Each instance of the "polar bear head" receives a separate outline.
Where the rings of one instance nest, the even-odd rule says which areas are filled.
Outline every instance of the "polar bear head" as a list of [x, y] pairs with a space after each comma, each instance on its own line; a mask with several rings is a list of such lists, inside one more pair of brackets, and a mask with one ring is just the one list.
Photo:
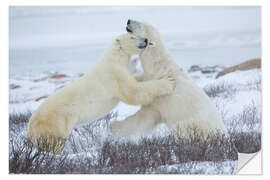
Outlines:
[[141, 37], [132, 35], [130, 34], [124, 34], [116, 38], [116, 47], [121, 50], [121, 52], [125, 53], [126, 55], [131, 56], [135, 54], [139, 54], [147, 47], [148, 43], [148, 39], [146, 38]]
[[152, 26], [148, 24], [133, 20], [128, 20], [126, 28], [127, 32], [128, 32], [132, 35], [139, 37], [143, 37], [148, 39], [149, 46], [153, 46], [157, 43], [160, 43], [156, 41], [160, 41], [160, 36], [158, 31]]

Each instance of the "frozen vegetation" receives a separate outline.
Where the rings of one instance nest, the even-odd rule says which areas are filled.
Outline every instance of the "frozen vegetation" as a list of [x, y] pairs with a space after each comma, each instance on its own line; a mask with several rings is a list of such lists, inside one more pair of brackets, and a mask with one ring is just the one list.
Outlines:
[[[166, 125], [162, 124], [158, 126], [151, 137], [143, 137], [129, 141], [122, 139], [113, 139], [110, 135], [108, 127], [111, 121], [121, 120], [127, 116], [136, 112], [140, 107], [129, 106], [122, 103], [117, 106], [114, 110], [105, 117], [87, 125], [74, 129], [69, 137], [66, 141], [66, 145], [64, 151], [61, 155], [53, 155], [48, 153], [40, 152], [32, 147], [25, 137], [28, 120], [31, 114], [31, 107], [35, 108], [39, 104], [36, 101], [36, 106], [28, 106], [29, 110], [10, 114], [10, 172], [13, 173], [181, 173], [188, 174], [192, 173], [221, 174], [229, 174], [234, 173], [237, 168], [237, 152], [252, 153], [259, 151], [261, 147], [261, 70], [255, 69], [247, 71], [238, 71], [224, 76], [217, 79], [204, 77], [203, 74], [197, 82], [215, 103], [221, 114], [230, 136], [217, 136], [209, 137], [207, 142], [194, 138], [189, 140], [175, 138], [171, 136]], [[14, 104], [14, 109], [21, 107], [20, 103]], [[195, 138], [200, 136], [194, 128]]]
[[[143, 173], [212, 174], [233, 174], [237, 169], [237, 152], [250, 153], [259, 151], [261, 147], [261, 69], [256, 69], [245, 71], [237, 71], [215, 79], [216, 74], [225, 67], [237, 64], [246, 60], [261, 56], [260, 48], [260, 8], [224, 7], [97, 7], [58, 8], [49, 7], [10, 7], [10, 52], [9, 101], [9, 173]], [[29, 117], [48, 96], [69, 83], [77, 79], [90, 68], [102, 54], [107, 44], [117, 35], [125, 32], [124, 26], [128, 18], [140, 20], [151, 23], [159, 29], [169, 52], [177, 63], [187, 71], [190, 66], [201, 64], [205, 66], [219, 65], [216, 71], [204, 73], [198, 71], [189, 73], [197, 85], [201, 87], [216, 105], [221, 114], [230, 136], [213, 136], [206, 141], [202, 141], [195, 138], [187, 140], [172, 137], [165, 124], [160, 124], [151, 137], [134, 138], [131, 142], [124, 139], [112, 139], [108, 127], [110, 122], [121, 120], [139, 110], [140, 106], [132, 106], [120, 103], [105, 117], [84, 126], [74, 129], [66, 142], [63, 154], [56, 155], [39, 151], [31, 146], [26, 137], [26, 130]], [[176, 16], [178, 21], [167, 19], [175, 19]]]

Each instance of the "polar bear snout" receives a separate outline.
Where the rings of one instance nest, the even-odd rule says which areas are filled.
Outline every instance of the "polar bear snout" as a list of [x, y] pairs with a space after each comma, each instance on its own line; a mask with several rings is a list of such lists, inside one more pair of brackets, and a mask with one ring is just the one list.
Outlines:
[[137, 21], [131, 20], [129, 19], [127, 22], [126, 31], [130, 33], [135, 34], [139, 36], [143, 36], [143, 34], [141, 34], [145, 31], [142, 29], [144, 29], [142, 25], [143, 24]]
[[134, 32], [133, 31], [132, 29], [134, 28], [134, 24], [132, 20], [129, 19], [127, 22], [126, 31], [130, 33]]
[[127, 25], [126, 30], [126, 31], [132, 33], [132, 29], [131, 31]]
[[138, 21], [128, 19], [127, 24], [127, 26], [131, 26], [135, 24], [138, 24], [140, 22], [136, 22]]
[[135, 44], [137, 48], [141, 49], [145, 49], [147, 47], [148, 43], [148, 39], [147, 38], [143, 38], [138, 36], [131, 36], [131, 41], [132, 39]]
[[127, 22], [126, 31], [132, 33], [132, 31], [129, 26], [131, 21], [130, 18]]
[[143, 49], [147, 47], [148, 43], [148, 39], [144, 38], [143, 42], [139, 43], [138, 47], [139, 49]]

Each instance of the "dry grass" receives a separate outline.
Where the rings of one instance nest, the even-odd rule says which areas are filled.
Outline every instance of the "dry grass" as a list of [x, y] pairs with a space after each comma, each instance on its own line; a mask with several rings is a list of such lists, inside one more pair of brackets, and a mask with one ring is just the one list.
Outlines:
[[[170, 135], [165, 137], [142, 138], [137, 142], [113, 140], [108, 133], [108, 125], [111, 120], [117, 118], [117, 114], [109, 114], [105, 117], [92, 123], [79, 128], [75, 128], [67, 140], [62, 154], [57, 155], [41, 151], [35, 148], [25, 137], [26, 127], [32, 113], [18, 114], [11, 114], [9, 120], [9, 172], [17, 174], [19, 173], [28, 174], [90, 174], [95, 173], [116, 174], [159, 173], [182, 173], [186, 174], [195, 173], [205, 174], [205, 170], [194, 171], [199, 162], [214, 162], [218, 172], [222, 173], [223, 166], [221, 162], [237, 160], [237, 152], [252, 153], [261, 150], [261, 135], [260, 131], [261, 125], [261, 116], [255, 104], [251, 104], [243, 108], [243, 111], [236, 115], [232, 119], [224, 121], [231, 137], [218, 134], [211, 134], [206, 140], [202, 140], [200, 133], [194, 129], [194, 137], [187, 139], [179, 138]], [[205, 88], [206, 93], [211, 97], [218, 97], [226, 98], [232, 96], [236, 91], [236, 89], [225, 84]], [[173, 168], [169, 171], [167, 167], [177, 165], [177, 168]], [[226, 112], [221, 113], [225, 120]]]
[[238, 90], [232, 85], [224, 82], [222, 83], [221, 83], [217, 85], [209, 85], [205, 87], [204, 88], [205, 93], [211, 98], [215, 97], [220, 96], [224, 98], [232, 97], [232, 95]]
[[238, 152], [245, 153], [251, 153], [258, 152], [261, 148], [261, 113], [258, 112], [258, 108], [256, 106], [254, 102], [252, 102], [252, 103], [244, 107], [242, 112], [234, 116], [227, 126], [228, 126], [229, 133], [233, 140], [238, 150]]
[[30, 142], [25, 139], [24, 141], [10, 141], [9, 166], [10, 173], [18, 173], [45, 174], [49, 173], [58, 174], [66, 173], [71, 174], [78, 173], [83, 174], [87, 173], [128, 174], [146, 173], [150, 170], [159, 168], [161, 166], [177, 164], [189, 162], [204, 161], [220, 162], [226, 160], [237, 160], [237, 152], [231, 140], [224, 136], [217, 136], [209, 137], [207, 141], [198, 141], [198, 139], [186, 139], [176, 138], [173, 136], [165, 136], [167, 137], [144, 138], [140, 139], [137, 143], [129, 141], [114, 141], [107, 139], [103, 144], [99, 152], [97, 159], [78, 153], [74, 154], [65, 154], [57, 155], [41, 151], [34, 148]]

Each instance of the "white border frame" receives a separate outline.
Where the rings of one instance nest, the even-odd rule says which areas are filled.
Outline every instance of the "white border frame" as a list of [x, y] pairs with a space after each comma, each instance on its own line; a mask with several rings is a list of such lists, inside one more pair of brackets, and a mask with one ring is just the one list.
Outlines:
[[[0, 3], [0, 65], [0, 79], [1, 84], [0, 91], [1, 119], [4, 124], [1, 128], [1, 139], [3, 143], [1, 150], [1, 160], [3, 161], [1, 164], [1, 171], [9, 177], [2, 177], [5, 178], [17, 178], [16, 175], [8, 175], [8, 156], [7, 158], [8, 150], [8, 98], [8, 56], [9, 49], [8, 42], [8, 31], [9, 33], [8, 24], [8, 12], [9, 6], [16, 5], [34, 5], [39, 6], [43, 5], [54, 6], [77, 6], [81, 5], [86, 6], [92, 6], [96, 5], [105, 6], [111, 5], [124, 6], [131, 6], [135, 5], [140, 6], [164, 6], [162, 5], [171, 6], [177, 5], [186, 6], [238, 6], [262, 6], [262, 58], [263, 86], [263, 140], [262, 138], [264, 152], [268, 152], [269, 144], [266, 140], [268, 135], [267, 128], [264, 132], [264, 127], [269, 128], [269, 121], [266, 107], [270, 107], [269, 102], [265, 101], [264, 99], [270, 99], [265, 92], [269, 92], [269, 84], [267, 84], [269, 73], [266, 69], [270, 65], [266, 65], [270, 62], [269, 52], [268, 48], [270, 47], [269, 43], [270, 37], [269, 38], [270, 28], [269, 24], [270, 10], [268, 0], [154, 0], [101, 0], [96, 1], [84, 0], [8, 0], [1, 0]], [[120, 176], [110, 176], [109, 178], [137, 178], [139, 177], [126, 175]], [[194, 178], [194, 176], [181, 175], [180, 177], [176, 176], [170, 176], [170, 178]], [[100, 178], [105, 176], [103, 175], [92, 175], [91, 177], [87, 176], [79, 176], [83, 178], [89, 178], [96, 177]], [[203, 175], [199, 178], [218, 178], [214, 176], [207, 176]], [[33, 176], [21, 176], [18, 178], [38, 178]], [[270, 159], [266, 153], [263, 154], [263, 159]], [[161, 176], [151, 176], [153, 178], [164, 178], [165, 174]], [[270, 171], [264, 170], [263, 174], [267, 175]], [[150, 176], [140, 176], [140, 178], [149, 178]], [[266, 161], [262, 167], [267, 168]], [[37, 176], [40, 178], [47, 178], [47, 176]], [[73, 178], [79, 175], [74, 175], [72, 176], [68, 176]], [[59, 175], [50, 175], [54, 178]], [[221, 179], [225, 177], [217, 177]], [[66, 175], [65, 178], [69, 178]], [[244, 178], [248, 178], [245, 175]]]

